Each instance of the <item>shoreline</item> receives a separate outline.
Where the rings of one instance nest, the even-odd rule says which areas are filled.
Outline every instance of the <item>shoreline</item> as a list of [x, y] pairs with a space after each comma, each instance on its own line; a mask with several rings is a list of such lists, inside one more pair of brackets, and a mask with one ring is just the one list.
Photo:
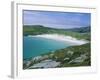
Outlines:
[[[64, 57], [65, 58], [60, 58], [59, 55], [60, 53], [60, 56], [62, 52], [57, 53], [56, 55], [54, 54], [55, 52], [52, 53], [51, 51], [50, 54], [41, 55], [33, 57], [32, 58], [28, 60], [24, 60], [24, 64], [22, 65], [24, 65], [24, 69], [37, 69], [41, 68], [39, 69], [48, 68], [55, 68], [61, 66], [62, 68], [61, 64], [62, 65], [62, 61], [69, 61], [66, 63], [68, 64], [64, 63], [63, 64], [64, 65], [66, 64], [66, 67], [70, 65], [71, 67], [75, 65], [70, 64], [72, 63], [79, 64], [85, 62], [86, 59], [88, 58], [87, 53], [88, 52], [85, 52], [79, 56], [78, 57], [76, 56], [76, 57], [71, 59], [71, 56], [76, 55], [73, 53], [75, 53], [76, 48], [75, 48], [71, 48], [74, 50], [68, 49], [63, 51], [65, 52], [66, 50], [67, 55], [71, 55], [68, 57], [66, 55], [62, 54]], [[75, 45], [79, 45], [79, 46], [82, 45], [80, 46], [86, 45], [86, 46], [82, 47], [79, 48], [78, 46], [77, 48], [78, 49], [80, 50], [77, 52], [81, 53], [83, 51], [84, 47], [88, 47], [87, 46], [86, 43], [89, 43], [89, 41], [81, 39], [79, 40], [76, 38], [69, 36], [62, 35], [56, 34], [42, 34], [40, 35], [29, 35], [28, 37], [38, 38], [42, 38], [56, 40], [67, 42], [72, 43]], [[58, 60], [62, 60], [60, 61]], [[31, 67], [30, 65], [31, 63]], [[87, 63], [86, 65], [88, 65]]]
[[77, 45], [80, 45], [88, 43], [90, 41], [82, 40], [83, 39], [79, 40], [73, 37], [69, 36], [62, 35], [56, 34], [42, 34], [40, 35], [36, 35], [34, 36], [30, 35], [27, 37], [39, 37], [49, 39], [61, 41], [73, 43]]

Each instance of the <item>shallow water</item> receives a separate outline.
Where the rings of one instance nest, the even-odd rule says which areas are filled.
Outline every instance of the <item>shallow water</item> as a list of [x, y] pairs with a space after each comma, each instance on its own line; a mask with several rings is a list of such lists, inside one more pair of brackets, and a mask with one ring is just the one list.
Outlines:
[[71, 46], [73, 44], [70, 43], [57, 40], [48, 39], [39, 37], [31, 37], [25, 36], [23, 39], [23, 58], [25, 59], [38, 56], [42, 54], [49, 53], [47, 52], [53, 51], [67, 47]]

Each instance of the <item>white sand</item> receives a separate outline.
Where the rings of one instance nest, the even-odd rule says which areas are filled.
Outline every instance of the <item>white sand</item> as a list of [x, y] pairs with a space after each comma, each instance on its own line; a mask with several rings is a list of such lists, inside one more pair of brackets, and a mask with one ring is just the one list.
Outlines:
[[32, 37], [40, 37], [50, 39], [56, 40], [65, 41], [76, 44], [77, 45], [81, 45], [89, 42], [90, 41], [83, 40], [79, 40], [70, 36], [61, 35], [57, 34], [41, 34], [43, 35], [29, 36]]

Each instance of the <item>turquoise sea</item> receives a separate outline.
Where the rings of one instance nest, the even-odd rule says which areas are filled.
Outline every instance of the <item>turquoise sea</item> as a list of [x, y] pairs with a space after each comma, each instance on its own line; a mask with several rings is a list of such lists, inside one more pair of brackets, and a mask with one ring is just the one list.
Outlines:
[[71, 46], [72, 44], [65, 42], [57, 40], [53, 40], [44, 38], [36, 37], [31, 37], [25, 36], [23, 39], [23, 58], [26, 59], [41, 55], [42, 54], [47, 53], [51, 51], [53, 51], [67, 47]]

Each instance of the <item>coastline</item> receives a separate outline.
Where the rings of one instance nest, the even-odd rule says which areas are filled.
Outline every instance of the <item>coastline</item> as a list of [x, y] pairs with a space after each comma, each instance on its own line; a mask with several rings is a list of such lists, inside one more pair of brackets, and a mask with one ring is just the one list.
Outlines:
[[82, 40], [79, 40], [73, 37], [69, 36], [62, 35], [56, 34], [44, 34], [40, 35], [36, 35], [34, 36], [30, 35], [27, 37], [39, 37], [49, 39], [63, 41], [73, 43], [77, 45], [80, 45], [88, 43], [89, 41], [81, 39]]
[[[81, 39], [79, 40], [76, 38], [69, 36], [62, 35], [56, 34], [44, 34], [40, 35], [30, 35], [27, 37], [39, 38], [43, 38], [47, 39], [58, 40], [64, 42], [62, 41], [69, 43], [67, 42], [72, 43], [74, 44], [72, 45], [76, 45], [70, 48], [68, 48], [58, 51], [54, 52], [50, 52], [49, 54], [42, 55], [34, 57], [33, 57], [29, 60], [25, 61], [27, 60], [24, 60], [23, 69], [37, 69], [50, 68], [65, 67], [63, 66], [67, 67], [72, 66], [70, 67], [81, 66], [80, 63], [86, 66], [90, 65], [90, 61], [89, 56], [90, 58], [89, 53], [91, 53], [87, 50], [89, 50], [89, 43], [90, 45], [89, 41]], [[77, 52], [79, 56], [76, 55], [76, 51]], [[89, 59], [88, 62], [84, 60]]]

